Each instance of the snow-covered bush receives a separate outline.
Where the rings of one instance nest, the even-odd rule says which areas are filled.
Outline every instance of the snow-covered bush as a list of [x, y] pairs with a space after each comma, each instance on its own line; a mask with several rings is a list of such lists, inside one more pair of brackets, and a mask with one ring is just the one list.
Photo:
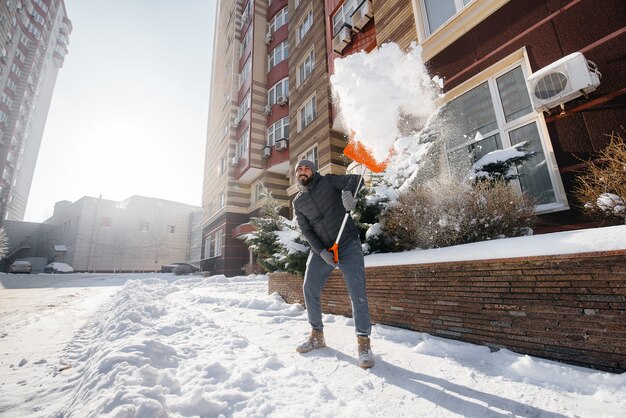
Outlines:
[[578, 200], [582, 203], [583, 211], [591, 217], [611, 223], [626, 223], [626, 145], [620, 133], [612, 133], [610, 137], [610, 144], [600, 152], [599, 158], [595, 163], [590, 163], [584, 173], [577, 178], [577, 182], [574, 192]]
[[479, 182], [473, 185], [450, 177], [441, 176], [430, 181], [410, 186], [388, 210], [384, 225], [385, 232], [390, 236], [394, 237], [398, 246], [405, 250], [419, 248], [435, 248], [500, 238], [526, 235], [531, 232], [530, 228], [534, 218], [534, 203], [525, 195], [520, 195], [505, 181]]
[[279, 202], [273, 198], [270, 192], [263, 185], [262, 194], [265, 199], [262, 208], [262, 217], [252, 217], [249, 222], [255, 227], [255, 231], [249, 234], [244, 241], [251, 248], [256, 259], [256, 263], [266, 272], [285, 271], [302, 276], [304, 273], [306, 261], [309, 251], [309, 247], [300, 237], [300, 232], [295, 221], [289, 221], [280, 214], [281, 206]]

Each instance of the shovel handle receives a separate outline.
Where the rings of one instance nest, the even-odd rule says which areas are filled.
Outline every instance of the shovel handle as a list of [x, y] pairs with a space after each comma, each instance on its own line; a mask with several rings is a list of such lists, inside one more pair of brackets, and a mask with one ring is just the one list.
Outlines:
[[[339, 260], [338, 253], [338, 243], [341, 237], [348, 218], [352, 211], [346, 211], [337, 237], [335, 242], [332, 247], [327, 250], [333, 253], [335, 264], [337, 264]], [[359, 180], [356, 189], [354, 193], [355, 199], [359, 191], [365, 172], [366, 166], [362, 164], [362, 168]]]

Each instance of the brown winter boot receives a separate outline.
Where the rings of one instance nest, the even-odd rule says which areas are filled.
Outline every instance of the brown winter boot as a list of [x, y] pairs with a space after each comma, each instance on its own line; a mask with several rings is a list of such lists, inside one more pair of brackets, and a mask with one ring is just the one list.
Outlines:
[[307, 340], [303, 342], [296, 347], [296, 351], [302, 353], [310, 352], [315, 349], [326, 347], [323, 331], [320, 331], [313, 329], [307, 339]]
[[373, 367], [375, 363], [373, 354], [371, 350], [369, 337], [365, 336], [357, 336], [358, 344], [359, 367], [366, 369]]

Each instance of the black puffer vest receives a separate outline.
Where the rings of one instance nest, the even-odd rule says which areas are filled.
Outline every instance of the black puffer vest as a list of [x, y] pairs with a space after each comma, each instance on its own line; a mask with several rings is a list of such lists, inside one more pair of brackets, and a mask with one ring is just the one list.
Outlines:
[[[300, 193], [294, 198], [293, 205], [296, 219], [305, 238], [309, 243], [314, 251], [319, 254], [321, 250], [329, 248], [335, 243], [345, 212], [341, 197], [342, 190], [348, 190], [354, 193], [359, 179], [359, 175], [337, 175], [329, 174], [322, 176], [316, 172], [311, 182], [306, 186], [300, 186]], [[349, 217], [341, 237], [340, 245], [358, 236], [358, 230], [351, 217]]]

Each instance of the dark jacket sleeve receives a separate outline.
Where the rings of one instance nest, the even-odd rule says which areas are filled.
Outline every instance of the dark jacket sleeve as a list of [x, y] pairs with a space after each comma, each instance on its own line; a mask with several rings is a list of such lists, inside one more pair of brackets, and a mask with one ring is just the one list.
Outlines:
[[321, 251], [326, 249], [315, 233], [312, 226], [308, 220], [301, 212], [294, 208], [297, 222], [303, 235], [313, 250], [316, 254], [320, 254]]
[[351, 175], [337, 175], [332, 177], [334, 187], [340, 190], [345, 190], [350, 191], [354, 195], [361, 176], [359, 175], [349, 174]]

